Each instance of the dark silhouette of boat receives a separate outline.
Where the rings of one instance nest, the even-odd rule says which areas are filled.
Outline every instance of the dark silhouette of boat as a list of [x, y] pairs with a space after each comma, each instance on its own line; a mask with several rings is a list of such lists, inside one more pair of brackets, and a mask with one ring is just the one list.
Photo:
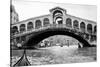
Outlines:
[[30, 66], [31, 65], [27, 58], [26, 54], [26, 50], [24, 48], [23, 56], [18, 60], [16, 64], [13, 65], [13, 67], [24, 66]]

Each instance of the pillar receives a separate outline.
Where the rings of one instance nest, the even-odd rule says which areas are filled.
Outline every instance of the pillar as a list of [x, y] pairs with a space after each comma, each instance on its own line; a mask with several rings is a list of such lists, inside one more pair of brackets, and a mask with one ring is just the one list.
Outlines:
[[42, 28], [44, 25], [43, 26], [44, 20], [43, 22], [44, 17], [41, 21], [42, 25], [41, 23]]
[[24, 31], [27, 31], [27, 23], [25, 24], [25, 28], [26, 30]]
[[72, 30], [74, 28], [73, 25], [73, 18], [72, 21]]

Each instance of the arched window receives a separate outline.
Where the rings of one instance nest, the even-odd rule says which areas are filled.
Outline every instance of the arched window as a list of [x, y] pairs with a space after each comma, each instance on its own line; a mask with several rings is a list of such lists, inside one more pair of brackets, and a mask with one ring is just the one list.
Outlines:
[[80, 23], [80, 28], [82, 32], [85, 32], [85, 23], [83, 22]]
[[19, 27], [15, 26], [11, 28], [13, 29], [10, 31], [14, 34], [18, 33], [18, 28]]
[[61, 10], [57, 10], [53, 12], [53, 19], [54, 17], [54, 16], [59, 15], [63, 15], [62, 11]]
[[42, 24], [40, 20], [36, 20], [35, 24], [35, 28], [39, 28], [43, 25]]
[[79, 29], [79, 22], [76, 20], [74, 20], [73, 23], [73, 27], [77, 29]]
[[43, 23], [44, 26], [47, 26], [49, 23], [49, 19], [48, 18], [44, 18]]
[[63, 18], [61, 17], [56, 17], [55, 20], [56, 24], [63, 24]]
[[97, 27], [95, 25], [94, 27], [94, 33], [98, 32], [97, 31]]
[[88, 24], [87, 27], [87, 31], [90, 33], [92, 33], [92, 24]]
[[72, 20], [69, 18], [66, 19], [66, 24], [68, 27], [72, 27]]
[[33, 24], [34, 23], [30, 22], [27, 24], [27, 30], [31, 30], [33, 28]]
[[22, 32], [26, 31], [25, 26], [25, 24], [21, 24], [20, 27], [20, 32]]

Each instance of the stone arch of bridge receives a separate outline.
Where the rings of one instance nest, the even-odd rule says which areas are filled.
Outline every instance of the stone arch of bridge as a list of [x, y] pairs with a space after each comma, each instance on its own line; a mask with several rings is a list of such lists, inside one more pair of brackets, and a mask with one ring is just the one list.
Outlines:
[[40, 42], [46, 38], [47, 38], [54, 35], [64, 35], [72, 37], [76, 39], [81, 43], [83, 44], [83, 47], [89, 47], [90, 46], [89, 42], [85, 40], [85, 39], [80, 36], [76, 34], [71, 32], [64, 28], [56, 28], [54, 29], [50, 29], [42, 30], [38, 32], [33, 33], [31, 36], [29, 36], [28, 40], [24, 42], [26, 43], [22, 44], [27, 47], [31, 47], [36, 45]]

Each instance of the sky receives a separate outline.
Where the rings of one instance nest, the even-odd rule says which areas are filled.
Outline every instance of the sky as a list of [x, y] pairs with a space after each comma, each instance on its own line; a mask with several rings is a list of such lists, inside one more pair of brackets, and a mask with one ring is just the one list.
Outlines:
[[94, 5], [85, 5], [71, 4], [66, 3], [62, 4], [56, 3], [40, 2], [29, 0], [12, 0], [12, 4], [14, 5], [15, 9], [19, 16], [19, 21], [25, 20], [34, 17], [32, 18], [37, 17], [43, 15], [45, 15], [50, 14], [49, 10], [53, 8], [58, 6], [62, 8], [66, 9], [68, 15], [69, 14], [73, 16], [79, 17], [85, 19], [92, 20], [93, 21], [97, 21], [97, 7]]

